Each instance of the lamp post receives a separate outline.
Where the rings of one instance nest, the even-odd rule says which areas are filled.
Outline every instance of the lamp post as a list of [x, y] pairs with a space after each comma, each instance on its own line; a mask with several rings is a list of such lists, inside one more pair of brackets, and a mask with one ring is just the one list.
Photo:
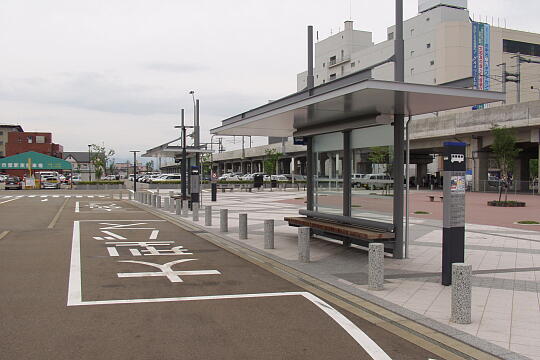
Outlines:
[[132, 152], [134, 157], [133, 174], [133, 191], [136, 192], [137, 174], [137, 173], [136, 154], [141, 151], [136, 151], [134, 150], [129, 152]]
[[92, 181], [91, 168], [91, 146], [89, 143], [88, 148], [88, 152], [89, 160], [88, 165], [89, 177], [89, 181]]

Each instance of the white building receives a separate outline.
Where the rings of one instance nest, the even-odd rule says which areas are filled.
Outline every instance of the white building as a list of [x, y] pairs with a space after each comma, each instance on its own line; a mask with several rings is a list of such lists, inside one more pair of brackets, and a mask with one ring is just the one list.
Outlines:
[[[484, 89], [502, 91], [502, 67], [498, 64], [507, 63], [507, 72], [515, 73], [517, 69], [516, 53], [520, 52], [523, 58], [540, 61], [540, 34], [518, 31], [481, 23], [474, 24], [467, 9], [467, 0], [419, 0], [419, 14], [404, 22], [405, 68], [405, 82], [432, 84], [443, 84], [473, 77], [473, 55], [478, 54], [479, 67], [485, 64], [486, 70], [476, 76], [480, 85], [485, 83]], [[315, 86], [322, 84], [372, 66], [390, 58], [394, 53], [394, 26], [387, 28], [387, 40], [376, 44], [372, 43], [372, 33], [353, 29], [353, 21], [346, 21], [344, 30], [315, 44], [315, 61], [314, 68]], [[539, 91], [530, 87], [540, 88], [540, 64], [521, 62], [521, 102], [539, 99]], [[374, 69], [372, 74], [373, 78], [383, 80], [394, 80], [393, 63], [389, 62]], [[517, 91], [516, 83], [507, 81], [507, 103], [516, 103]], [[473, 53], [473, 30], [474, 26], [487, 36], [474, 48], [479, 51]], [[299, 91], [306, 87], [307, 71], [297, 75], [297, 87]]]

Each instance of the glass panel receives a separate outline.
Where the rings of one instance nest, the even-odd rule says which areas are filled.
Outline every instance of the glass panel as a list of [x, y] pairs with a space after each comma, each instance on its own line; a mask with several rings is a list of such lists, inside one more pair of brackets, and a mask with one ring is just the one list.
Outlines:
[[313, 136], [313, 154], [315, 163], [314, 196], [314, 210], [320, 212], [343, 215], [343, 179], [342, 175], [343, 153], [343, 134], [340, 132], [326, 134]]
[[392, 223], [393, 205], [393, 182], [392, 173], [393, 151], [393, 127], [389, 125], [378, 126], [353, 130], [351, 134], [352, 188], [351, 210], [352, 217]]

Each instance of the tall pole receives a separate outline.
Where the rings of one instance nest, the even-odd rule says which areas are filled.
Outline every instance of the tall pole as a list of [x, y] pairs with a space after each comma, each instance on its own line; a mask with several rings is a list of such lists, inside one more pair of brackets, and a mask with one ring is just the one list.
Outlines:
[[516, 57], [517, 61], [517, 79], [516, 83], [517, 87], [517, 103], [520, 103], [521, 99], [520, 98], [520, 94], [521, 76], [521, 68], [520, 70], [521, 58], [520, 53], [518, 52]]
[[311, 26], [308, 26], [308, 59], [308, 67], [307, 72], [308, 70], [307, 81], [307, 88], [310, 89], [314, 87], [313, 63], [313, 26], [309, 25]]
[[[507, 78], [506, 63], [504, 62], [500, 65], [502, 65], [502, 91], [505, 95], [505, 99], [506, 97], [506, 86]], [[503, 105], [506, 104], [506, 99], [502, 101]]]
[[[394, 131], [394, 154], [393, 169], [394, 185], [393, 208], [393, 218], [395, 238], [394, 257], [398, 259], [402, 259], [404, 254], [403, 239], [403, 195], [404, 186], [403, 179], [404, 157], [404, 102], [402, 93], [396, 93], [395, 98]], [[395, 54], [394, 69], [395, 81], [400, 82], [404, 82], [404, 51], [403, 28], [403, 0], [396, 0], [395, 5], [395, 13], [396, 27], [394, 44]]]
[[129, 151], [133, 153], [134, 160], [133, 171], [133, 191], [135, 192], [137, 191], [136, 187], [137, 179], [137, 170], [136, 153], [141, 151]]
[[187, 199], [187, 179], [186, 175], [187, 169], [187, 160], [186, 137], [186, 131], [184, 115], [184, 109], [181, 109], [181, 121], [182, 143], [182, 152], [181, 175], [181, 191], [182, 199], [185, 200]]
[[88, 152], [89, 160], [88, 165], [89, 177], [89, 181], [92, 181], [92, 177], [91, 162], [91, 145], [88, 145]]

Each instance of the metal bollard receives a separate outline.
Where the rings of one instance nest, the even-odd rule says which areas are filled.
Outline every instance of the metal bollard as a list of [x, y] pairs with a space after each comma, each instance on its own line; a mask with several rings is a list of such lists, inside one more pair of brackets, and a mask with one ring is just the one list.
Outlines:
[[310, 235], [311, 231], [310, 227], [298, 227], [298, 260], [303, 263], [307, 263], [310, 262]]
[[132, 200], [132, 194], [129, 190], [128, 195], [128, 200]]
[[169, 199], [168, 197], [164, 197], [164, 204], [163, 204], [165, 211], [169, 211], [170, 208]]
[[192, 219], [194, 222], [198, 222], [199, 220], [199, 203], [194, 202], [192, 205]]
[[209, 205], [205, 206], [205, 226], [212, 226], [212, 206], [207, 206]]
[[176, 199], [175, 203], [176, 205], [176, 209], [175, 214], [177, 215], [181, 215], [181, 201], [180, 199]]
[[120, 191], [119, 196], [119, 200], [122, 200], [122, 194]]
[[156, 204], [157, 206], [155, 207], [160, 208], [162, 207], [161, 197], [162, 196], [158, 195], [156, 197]]
[[472, 283], [472, 265], [463, 263], [452, 263], [452, 284], [451, 307], [451, 322], [459, 324], [471, 324]]
[[274, 221], [275, 220], [272, 219], [268, 220], [264, 220], [264, 248], [267, 249], [274, 249]]
[[152, 207], [156, 207], [157, 205], [157, 195], [153, 194], [152, 193], [151, 199], [151, 203]]
[[369, 265], [368, 278], [368, 286], [370, 290], [382, 290], [384, 287], [384, 245], [380, 243], [369, 243], [369, 250], [368, 261]]
[[182, 203], [181, 216], [183, 217], [188, 217], [189, 205], [187, 200], [183, 200]]
[[220, 209], [220, 232], [228, 232], [228, 209]]
[[239, 239], [247, 239], [247, 213], [242, 213], [240, 214], [239, 215]]

